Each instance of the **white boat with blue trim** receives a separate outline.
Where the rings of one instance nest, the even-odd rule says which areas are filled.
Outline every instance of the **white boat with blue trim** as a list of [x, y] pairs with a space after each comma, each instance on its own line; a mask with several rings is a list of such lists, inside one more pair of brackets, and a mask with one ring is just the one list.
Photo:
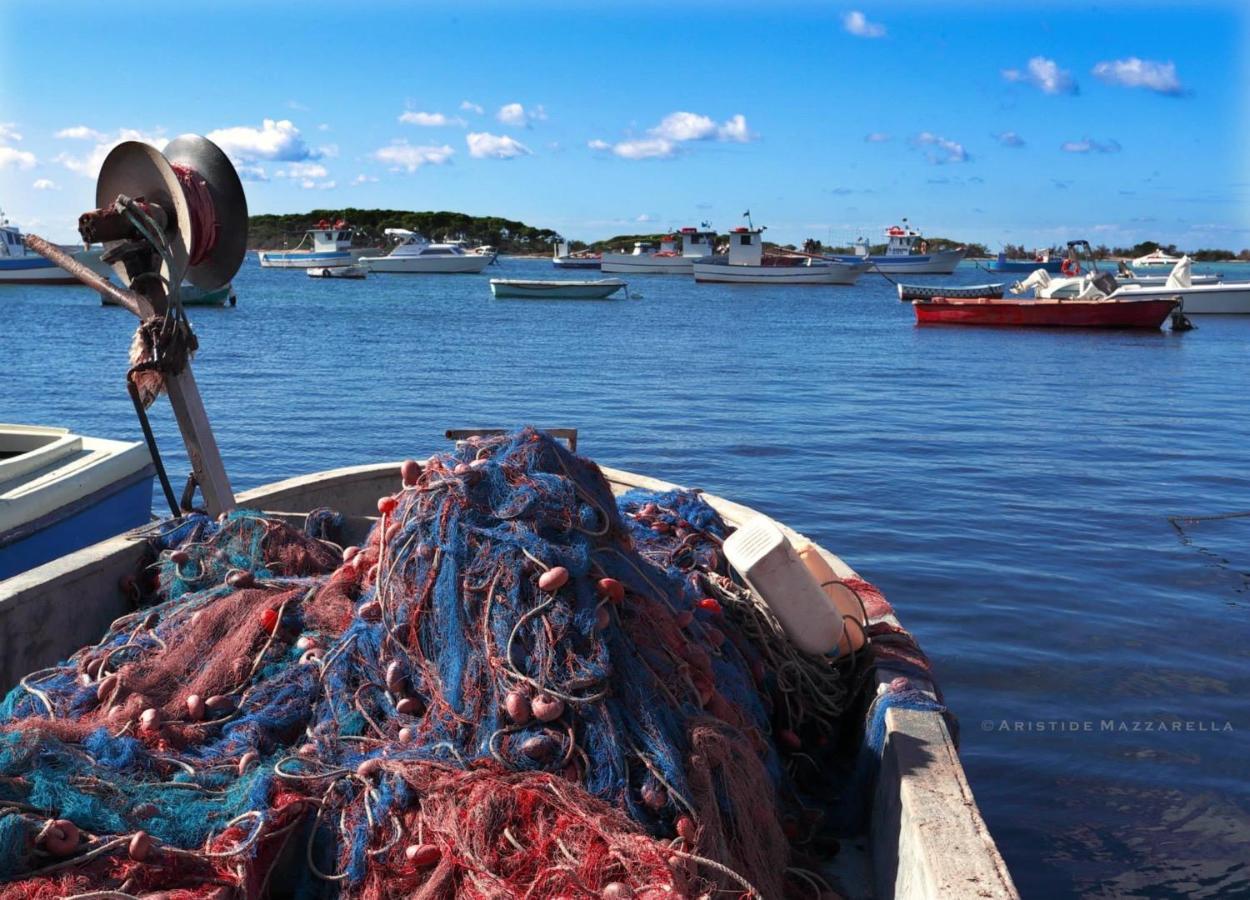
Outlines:
[[[352, 265], [356, 259], [351, 249], [354, 229], [341, 219], [333, 223], [323, 219], [313, 228], [309, 229], [296, 247], [288, 250], [266, 250], [258, 252], [261, 267], [288, 268], [331, 267]], [[309, 248], [302, 249], [307, 241]]]
[[691, 275], [693, 263], [710, 261], [715, 258], [714, 251], [717, 233], [704, 223], [702, 228], [686, 227], [676, 233], [667, 235], [662, 239], [658, 249], [652, 244], [642, 241], [636, 242], [631, 253], [603, 253], [601, 260], [601, 271], [611, 274], [644, 274]]
[[[80, 282], [45, 258], [27, 250], [23, 242], [20, 229], [0, 213], [0, 284], [78, 285]], [[102, 248], [84, 248], [80, 246], [63, 248], [76, 260], [102, 275], [107, 276], [112, 272], [101, 260]]]
[[729, 233], [730, 243], [728, 256], [712, 257], [692, 263], [692, 270], [696, 283], [722, 283], [852, 285], [870, 266], [863, 262], [849, 263], [803, 255], [764, 255], [762, 245], [762, 228], [739, 227]]
[[962, 247], [955, 249], [930, 252], [921, 232], [907, 225], [907, 220], [903, 219], [903, 226], [891, 226], [883, 232], [887, 240], [885, 254], [870, 254], [870, 244], [863, 236], [854, 241], [854, 255], [835, 255], [827, 258], [846, 263], [868, 262], [875, 271], [884, 274], [952, 274], [968, 252]]
[[7, 578], [149, 521], [154, 468], [146, 445], [76, 435], [64, 428], [0, 424], [0, 579]]

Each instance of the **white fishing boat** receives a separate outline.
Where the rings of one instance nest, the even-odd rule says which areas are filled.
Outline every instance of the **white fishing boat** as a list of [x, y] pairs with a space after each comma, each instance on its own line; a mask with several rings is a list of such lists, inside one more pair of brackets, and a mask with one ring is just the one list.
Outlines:
[[347, 266], [313, 267], [306, 269], [306, 274], [310, 277], [358, 280], [366, 278], [367, 271], [364, 267], [357, 265], [345, 265]]
[[1163, 284], [1142, 284], [1133, 279], [1120, 279], [1108, 272], [1100, 271], [1085, 241], [1069, 242], [1070, 256], [1076, 263], [1072, 276], [1056, 279], [1040, 269], [1011, 288], [1012, 293], [1021, 294], [1031, 289], [1038, 299], [1124, 300], [1175, 299], [1181, 301], [1181, 311], [1187, 315], [1250, 315], [1250, 282], [1217, 282], [1196, 284], [1191, 273], [1192, 261], [1186, 256], [1180, 257]]
[[1132, 260], [1132, 267], [1156, 267], [1173, 266], [1180, 261], [1180, 257], [1171, 256], [1157, 248], [1156, 250]]
[[762, 251], [762, 229], [739, 227], [729, 234], [729, 255], [693, 262], [692, 270], [696, 283], [725, 283], [851, 285], [871, 267], [866, 262], [848, 263], [805, 255], [764, 255]]
[[[1139, 274], [1121, 261], [1118, 265], [1117, 281], [1123, 284], [1133, 284], [1152, 287], [1166, 284], [1171, 275], [1145, 275]], [[1191, 273], [1190, 278], [1193, 285], [1217, 284], [1223, 281], [1222, 273], [1195, 274]]]
[[[26, 250], [19, 227], [10, 223], [0, 211], [0, 284], [76, 285], [81, 283], [44, 257]], [[63, 248], [77, 261], [87, 266], [99, 274], [108, 276], [112, 270], [101, 261], [102, 248], [84, 248], [79, 245], [75, 247], [67, 246]]]
[[562, 269], [601, 269], [602, 255], [584, 251], [577, 253], [570, 253], [568, 243], [560, 239], [553, 246], [553, 266]]
[[459, 242], [447, 243], [431, 243], [418, 233], [406, 229], [388, 228], [384, 233], [396, 243], [387, 256], [363, 256], [357, 261], [368, 270], [377, 273], [423, 274], [480, 273], [494, 260], [494, 256], [468, 252]]
[[907, 225], [907, 220], [903, 219], [903, 225], [889, 227], [883, 232], [887, 241], [885, 254], [871, 254], [869, 242], [863, 236], [854, 241], [854, 255], [834, 255], [827, 258], [846, 263], [869, 262], [875, 271], [885, 274], [952, 274], [968, 252], [963, 248], [930, 252], [921, 232]]
[[306, 231], [299, 244], [293, 249], [259, 251], [258, 257], [261, 267], [290, 268], [302, 268], [350, 265], [355, 261], [351, 248], [354, 229], [341, 219], [332, 223], [323, 219], [313, 228]]
[[714, 252], [716, 232], [707, 228], [706, 222], [702, 228], [687, 227], [663, 238], [658, 249], [646, 242], [636, 242], [632, 253], [606, 253], [602, 255], [601, 269], [604, 273], [683, 275], [691, 274], [693, 263], [710, 261], [715, 258]]
[[596, 300], [607, 299], [628, 285], [624, 280], [611, 278], [590, 280], [539, 280], [517, 279], [490, 279], [490, 285], [493, 296], [497, 298], [573, 299], [587, 299]]
[[62, 428], [0, 424], [0, 579], [4, 579], [131, 528], [149, 522], [154, 469], [146, 445], [81, 436]]

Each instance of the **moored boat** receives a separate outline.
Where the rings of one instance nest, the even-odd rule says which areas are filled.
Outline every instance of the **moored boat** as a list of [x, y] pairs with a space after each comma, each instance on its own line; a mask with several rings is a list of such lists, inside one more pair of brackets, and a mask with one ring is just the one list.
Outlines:
[[954, 287], [935, 285], [909, 285], [900, 283], [896, 286], [900, 301], [909, 302], [914, 300], [938, 297], [963, 298], [1001, 298], [1006, 287], [1005, 283], [996, 283]]
[[[345, 220], [340, 219], [332, 223], [323, 219], [314, 227], [306, 231], [296, 248], [279, 250], [263, 250], [257, 253], [261, 267], [286, 268], [300, 268], [351, 265], [355, 257], [351, 249], [354, 230]], [[307, 249], [301, 249], [306, 241], [311, 245]]]
[[1158, 329], [1178, 305], [1175, 299], [1132, 299], [1102, 298], [1098, 299], [966, 298], [937, 297], [912, 301], [917, 321], [922, 324], [950, 324], [996, 326], [1023, 326], [1134, 329]]
[[419, 274], [480, 273], [495, 260], [494, 255], [482, 254], [466, 251], [461, 242], [431, 243], [420, 234], [407, 229], [387, 228], [384, 233], [396, 243], [391, 252], [384, 256], [361, 256], [357, 261], [369, 271], [376, 273]]
[[496, 298], [573, 299], [589, 299], [598, 300], [607, 299], [622, 289], [627, 287], [627, 283], [620, 279], [568, 280], [497, 279], [490, 279], [491, 292]]
[[600, 267], [604, 273], [681, 275], [690, 274], [694, 263], [711, 261], [724, 258], [715, 256], [716, 233], [705, 224], [700, 228], [686, 227], [663, 238], [658, 249], [645, 242], [635, 242], [632, 253], [603, 253]]
[[805, 255], [764, 254], [762, 248], [762, 228], [739, 227], [730, 232], [729, 255], [697, 261], [691, 266], [695, 281], [699, 283], [721, 283], [843, 285], [854, 284], [858, 277], [871, 267], [867, 262], [847, 263]]
[[601, 269], [602, 255], [585, 251], [570, 254], [568, 242], [560, 240], [553, 244], [553, 266], [562, 269]]
[[[179, 295], [181, 304], [185, 307], [210, 307], [237, 306], [237, 295], [231, 283], [211, 290], [203, 290], [188, 282], [181, 286]], [[101, 304], [105, 306], [119, 306], [118, 301], [111, 294], [101, 294]]]
[[364, 267], [355, 265], [348, 266], [312, 267], [307, 269], [306, 273], [309, 277], [339, 279], [359, 280], [365, 278], [367, 273]]
[[[42, 256], [27, 250], [23, 242], [20, 229], [14, 225], [0, 211], [0, 284], [79, 285], [79, 281]], [[102, 248], [85, 248], [81, 246], [63, 248], [76, 260], [99, 274], [107, 277], [112, 271], [101, 259]]]
[[1032, 272], [1040, 268], [1051, 274], [1060, 274], [1064, 259], [1061, 251], [1046, 248], [1035, 251], [1034, 257], [1028, 260], [1016, 259], [1009, 259], [1004, 252], [1000, 251], [995, 262], [991, 263], [988, 268], [990, 272], [1001, 273], [1027, 273]]
[[826, 258], [849, 264], [868, 262], [873, 270], [884, 274], [952, 274], [967, 252], [965, 248], [929, 252], [928, 245], [921, 232], [907, 225], [907, 220], [903, 218], [903, 226], [890, 226], [883, 232], [887, 242], [884, 254], [871, 254], [869, 241], [862, 237], [854, 241], [854, 255], [833, 255]]
[[1168, 267], [1173, 266], [1180, 261], [1181, 257], [1172, 256], [1166, 253], [1160, 248], [1156, 248], [1155, 250], [1142, 256], [1133, 259], [1131, 265], [1135, 267], [1149, 268], [1150, 267]]
[[[153, 465], [145, 445], [77, 435], [64, 428], [0, 424], [0, 580], [147, 522], [150, 516]], [[0, 646], [6, 636], [0, 631]]]

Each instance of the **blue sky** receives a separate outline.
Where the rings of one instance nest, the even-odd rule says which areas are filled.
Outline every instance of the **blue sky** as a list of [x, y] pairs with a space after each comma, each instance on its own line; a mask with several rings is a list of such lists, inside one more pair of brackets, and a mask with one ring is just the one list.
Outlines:
[[[190, 131], [213, 135], [245, 173], [252, 212], [286, 212], [347, 206], [454, 210], [511, 217], [584, 239], [707, 221], [732, 228], [747, 207], [774, 239], [844, 241], [907, 217], [927, 232], [983, 242], [1041, 244], [1081, 236], [1115, 245], [1151, 238], [1197, 246], [1250, 247], [1250, 14], [1234, 3], [1032, 3], [744, 4], [354, 3], [80, 4], [9, 1], [0, 14], [0, 205], [18, 225], [67, 241], [78, 213], [92, 204], [98, 161], [122, 136], [160, 141]], [[112, 61], [110, 54], [132, 43], [138, 51], [134, 66]]]

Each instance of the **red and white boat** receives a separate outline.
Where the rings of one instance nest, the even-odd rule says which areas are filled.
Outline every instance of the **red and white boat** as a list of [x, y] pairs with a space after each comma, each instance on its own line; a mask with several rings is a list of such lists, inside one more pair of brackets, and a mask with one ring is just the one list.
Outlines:
[[912, 301], [917, 321], [921, 324], [949, 324], [995, 326], [1022, 326], [1138, 329], [1158, 329], [1179, 303], [1173, 298], [1034, 299], [1028, 298], [959, 298], [937, 297]]

